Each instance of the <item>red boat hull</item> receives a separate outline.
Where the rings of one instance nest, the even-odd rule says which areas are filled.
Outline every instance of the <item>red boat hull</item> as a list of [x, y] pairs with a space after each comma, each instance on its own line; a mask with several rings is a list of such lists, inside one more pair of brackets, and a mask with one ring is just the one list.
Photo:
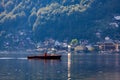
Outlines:
[[46, 56], [29, 56], [26, 58], [31, 59], [60, 59], [61, 57], [61, 55], [48, 55]]

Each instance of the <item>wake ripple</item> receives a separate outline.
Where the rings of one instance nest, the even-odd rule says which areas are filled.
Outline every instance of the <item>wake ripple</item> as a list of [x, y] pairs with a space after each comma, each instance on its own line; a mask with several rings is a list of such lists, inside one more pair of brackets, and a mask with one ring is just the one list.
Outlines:
[[10, 60], [15, 59], [22, 60], [26, 60], [28, 58], [24, 57], [17, 58], [13, 57], [1, 57], [0, 60]]

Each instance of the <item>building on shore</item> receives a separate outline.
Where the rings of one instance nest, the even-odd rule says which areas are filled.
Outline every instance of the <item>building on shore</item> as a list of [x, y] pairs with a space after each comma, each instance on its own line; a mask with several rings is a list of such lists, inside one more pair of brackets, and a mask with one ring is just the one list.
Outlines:
[[113, 40], [109, 39], [105, 39], [105, 41], [101, 42], [99, 42], [97, 43], [100, 51], [104, 51], [115, 52], [120, 52], [120, 41]]

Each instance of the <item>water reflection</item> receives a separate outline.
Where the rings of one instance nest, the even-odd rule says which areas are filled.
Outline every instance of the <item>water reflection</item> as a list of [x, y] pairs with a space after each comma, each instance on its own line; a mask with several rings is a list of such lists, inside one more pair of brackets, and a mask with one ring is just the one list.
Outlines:
[[82, 54], [76, 53], [78, 54], [73, 53], [69, 53], [67, 54], [62, 54], [62, 59], [60, 60], [29, 60], [25, 58], [26, 54], [25, 55], [21, 55], [20, 53], [20, 57], [17, 53], [17, 55], [10, 54], [6, 54], [0, 55], [0, 80], [119, 80], [120, 78], [120, 55], [118, 54], [107, 54], [109, 55], [103, 54], [91, 54], [93, 53], [87, 54]]
[[120, 66], [119, 63], [120, 59], [119, 61], [119, 55], [117, 53], [115, 56], [115, 66], [118, 67]]
[[71, 70], [70, 72], [71, 66], [71, 53], [68, 53], [68, 80], [72, 79], [71, 78]]

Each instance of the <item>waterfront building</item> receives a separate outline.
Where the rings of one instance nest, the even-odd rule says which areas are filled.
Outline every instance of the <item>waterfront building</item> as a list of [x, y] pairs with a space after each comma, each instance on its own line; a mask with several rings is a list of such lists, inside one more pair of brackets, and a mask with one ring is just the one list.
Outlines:
[[115, 52], [119, 52], [120, 50], [120, 41], [116, 41], [108, 38], [105, 38], [105, 41], [101, 42], [99, 42], [97, 43], [99, 47], [99, 50], [102, 51], [106, 51]]

